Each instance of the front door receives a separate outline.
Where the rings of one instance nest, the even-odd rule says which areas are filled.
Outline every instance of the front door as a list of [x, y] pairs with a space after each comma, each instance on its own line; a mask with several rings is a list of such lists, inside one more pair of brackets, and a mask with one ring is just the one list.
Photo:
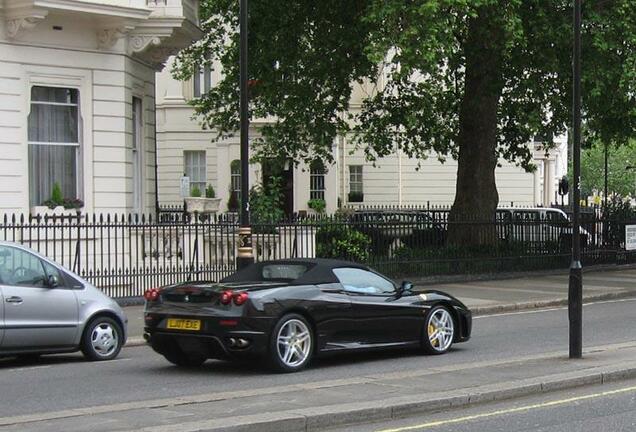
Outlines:
[[392, 282], [377, 274], [366, 270], [355, 268], [337, 268], [334, 272], [348, 294], [351, 301], [353, 315], [361, 342], [372, 345], [411, 342], [419, 340], [420, 331], [423, 320], [417, 309], [412, 306], [407, 302], [400, 302], [396, 295], [396, 287]]
[[[21, 249], [0, 245], [0, 273], [2, 297], [4, 310], [4, 335], [1, 350], [8, 351], [32, 348], [37, 349], [71, 347], [74, 343], [78, 330], [79, 310], [76, 295], [73, 289], [65, 286], [64, 279], [58, 270], [35, 255]], [[55, 276], [60, 283], [55, 287], [49, 287], [49, 276]]]

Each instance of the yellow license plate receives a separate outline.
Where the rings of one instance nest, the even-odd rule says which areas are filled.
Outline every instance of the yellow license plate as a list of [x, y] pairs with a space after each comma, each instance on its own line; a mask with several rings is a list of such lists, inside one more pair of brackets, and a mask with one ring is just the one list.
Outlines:
[[201, 320], [175, 319], [168, 319], [167, 326], [168, 329], [174, 329], [192, 331], [196, 331], [200, 330], [201, 326]]

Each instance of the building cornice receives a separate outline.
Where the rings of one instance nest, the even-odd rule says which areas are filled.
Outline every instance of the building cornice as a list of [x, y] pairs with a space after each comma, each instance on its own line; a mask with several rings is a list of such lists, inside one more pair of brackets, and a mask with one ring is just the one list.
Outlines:
[[[19, 40], [24, 33], [31, 30], [53, 12], [57, 15], [64, 13], [82, 19], [91, 19], [96, 33], [96, 46], [99, 50], [123, 52], [144, 62], [157, 70], [161, 70], [168, 57], [176, 53], [202, 37], [202, 33], [198, 26], [198, 16], [195, 12], [198, 7], [198, 0], [171, 0], [167, 2], [158, 2], [130, 0], [129, 5], [103, 3], [96, 0], [12, 0], [0, 2], [1, 17], [5, 20], [6, 35], [9, 40]], [[125, 42], [118, 45], [121, 40]]]

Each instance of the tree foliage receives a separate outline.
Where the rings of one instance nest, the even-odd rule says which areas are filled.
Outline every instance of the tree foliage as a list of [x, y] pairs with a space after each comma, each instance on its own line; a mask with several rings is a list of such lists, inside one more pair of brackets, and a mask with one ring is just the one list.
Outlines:
[[[636, 141], [632, 141], [626, 145], [617, 147], [613, 146], [608, 146], [608, 190], [610, 194], [617, 194], [623, 197], [634, 196], [636, 190]], [[595, 191], [600, 193], [604, 191], [605, 175], [605, 145], [596, 142], [589, 148], [583, 150], [581, 161], [581, 179], [583, 196], [591, 195]], [[632, 166], [635, 167], [634, 169], [627, 169]]]
[[[272, 120], [261, 128], [262, 138], [256, 141], [257, 155], [290, 157], [297, 161], [333, 160], [332, 146], [338, 134], [350, 134], [371, 161], [400, 149], [409, 156], [426, 159], [433, 151], [442, 159], [449, 156], [459, 160], [457, 192], [454, 207], [492, 216], [498, 200], [493, 174], [501, 157], [533, 171], [532, 154], [527, 144], [536, 134], [548, 138], [566, 131], [571, 118], [572, 84], [572, 0], [276, 0], [249, 0], [249, 72], [251, 80], [251, 117]], [[600, 138], [605, 142], [625, 142], [636, 131], [636, 3], [632, 0], [585, 0], [583, 14], [583, 114], [591, 138]], [[238, 84], [238, 0], [201, 0], [206, 38], [179, 54], [175, 76], [186, 79], [204, 61], [222, 69], [224, 78], [194, 104], [205, 126], [217, 130], [221, 137], [239, 129]], [[360, 105], [351, 105], [353, 88], [364, 85], [369, 91]]]

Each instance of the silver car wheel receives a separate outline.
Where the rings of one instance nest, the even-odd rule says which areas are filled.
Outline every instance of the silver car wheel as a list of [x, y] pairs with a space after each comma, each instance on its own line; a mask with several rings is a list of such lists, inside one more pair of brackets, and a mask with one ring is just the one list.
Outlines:
[[118, 346], [118, 335], [117, 330], [113, 328], [111, 324], [107, 322], [101, 322], [94, 327], [91, 334], [91, 345], [96, 354], [103, 357], [106, 357], [112, 353]]
[[448, 350], [453, 341], [454, 333], [454, 324], [453, 319], [448, 311], [444, 308], [440, 308], [433, 311], [429, 318], [427, 325], [427, 332], [430, 343], [432, 347], [435, 351], [442, 352]]
[[310, 354], [312, 342], [311, 332], [305, 323], [297, 319], [290, 319], [283, 324], [280, 329], [277, 336], [277, 351], [280, 359], [287, 367], [294, 368], [300, 366], [307, 360]]

